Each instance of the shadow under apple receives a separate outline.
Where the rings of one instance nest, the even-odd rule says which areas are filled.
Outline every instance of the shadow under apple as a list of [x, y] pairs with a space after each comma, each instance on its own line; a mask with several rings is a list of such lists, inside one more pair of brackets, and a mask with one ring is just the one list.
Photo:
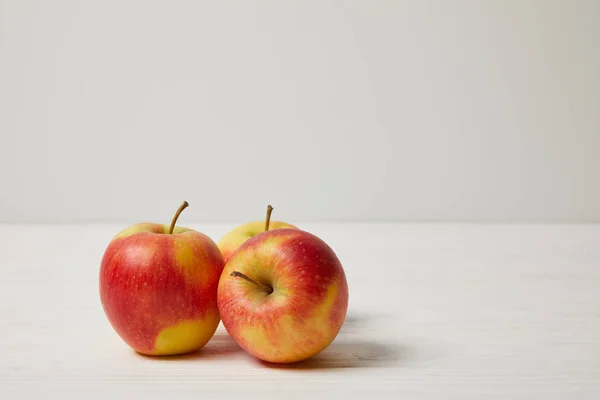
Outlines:
[[243, 349], [226, 333], [219, 332], [215, 334], [207, 344], [202, 348], [196, 351], [180, 355], [162, 356], [151, 356], [138, 353], [139, 355], [161, 361], [201, 360], [207, 359], [220, 358], [238, 353], [242, 353]]
[[363, 368], [384, 367], [395, 363], [402, 359], [407, 360], [411, 355], [410, 349], [387, 343], [379, 342], [336, 340], [327, 349], [310, 359], [296, 363], [286, 364], [276, 364], [257, 360], [257, 362], [266, 367], [280, 369], [305, 370], [315, 370], [320, 369], [327, 370], [345, 368]]

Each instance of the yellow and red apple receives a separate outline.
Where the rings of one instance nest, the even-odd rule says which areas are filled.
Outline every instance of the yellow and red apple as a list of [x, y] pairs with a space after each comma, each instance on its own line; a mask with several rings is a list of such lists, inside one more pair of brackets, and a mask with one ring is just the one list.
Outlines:
[[178, 216], [187, 205], [184, 201], [170, 225], [151, 223], [136, 224], [125, 229], [115, 236], [106, 249], [101, 262], [99, 287], [102, 306], [109, 322], [124, 342], [137, 352], [148, 355], [172, 355], [192, 352], [204, 346], [214, 334], [220, 321], [217, 303], [218, 282], [224, 266], [223, 258], [216, 244], [205, 234], [184, 227], [174, 226]]
[[218, 242], [218, 246], [226, 263], [235, 251], [246, 241], [256, 235], [269, 230], [284, 229], [298, 229], [297, 227], [288, 223], [280, 221], [270, 221], [273, 208], [270, 204], [267, 209], [266, 221], [256, 221], [245, 223], [236, 227], [223, 236]]
[[261, 360], [274, 363], [291, 363], [308, 359], [328, 347], [337, 335], [345, 319], [348, 305], [348, 287], [345, 272], [336, 254], [323, 240], [312, 234], [298, 229], [279, 229], [260, 233], [247, 240], [240, 246], [227, 263], [221, 276], [218, 289], [218, 307], [224, 327], [237, 343], [249, 353]]

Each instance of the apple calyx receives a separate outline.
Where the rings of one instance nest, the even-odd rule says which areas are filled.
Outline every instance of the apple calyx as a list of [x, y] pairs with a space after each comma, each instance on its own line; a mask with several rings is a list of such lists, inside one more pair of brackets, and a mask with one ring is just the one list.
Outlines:
[[169, 229], [168, 234], [172, 234], [176, 224], [177, 220], [179, 216], [185, 208], [187, 208], [189, 205], [187, 201], [184, 201], [178, 209], [175, 214], [173, 218]]
[[257, 281], [238, 271], [235, 271], [231, 272], [230, 276], [234, 277], [238, 277], [256, 285], [261, 288], [268, 294], [274, 293], [273, 292], [273, 288], [270, 286]]
[[271, 216], [272, 210], [273, 212], [273, 207], [270, 205], [268, 205], [267, 210], [265, 224], [265, 231], [268, 231], [269, 229], [270, 222]]

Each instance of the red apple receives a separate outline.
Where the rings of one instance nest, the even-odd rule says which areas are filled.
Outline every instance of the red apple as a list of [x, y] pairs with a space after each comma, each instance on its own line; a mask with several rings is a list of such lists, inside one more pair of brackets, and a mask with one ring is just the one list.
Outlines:
[[219, 278], [224, 266], [224, 261], [216, 244], [205, 234], [187, 228], [175, 226], [177, 218], [188, 203], [184, 202], [175, 216], [170, 226], [156, 223], [140, 223], [123, 230], [108, 245], [101, 262], [99, 287], [102, 306], [111, 325], [122, 339], [137, 352], [149, 355], [171, 355], [192, 352], [204, 346], [214, 334], [220, 321], [216, 299]]
[[240, 346], [254, 356], [264, 361], [275, 363], [291, 363], [308, 359], [328, 347], [338, 334], [346, 315], [348, 304], [348, 287], [344, 270], [334, 251], [322, 240], [313, 234], [297, 229], [278, 229], [256, 235], [240, 246], [226, 265], [220, 280], [218, 290], [218, 307], [224, 327]]
[[225, 262], [227, 262], [233, 253], [247, 240], [252, 237], [265, 231], [285, 228], [298, 229], [297, 227], [288, 223], [280, 221], [270, 221], [272, 210], [273, 212], [273, 208], [270, 204], [267, 209], [266, 221], [254, 221], [245, 223], [236, 227], [223, 236], [218, 243], [219, 248], [223, 256]]

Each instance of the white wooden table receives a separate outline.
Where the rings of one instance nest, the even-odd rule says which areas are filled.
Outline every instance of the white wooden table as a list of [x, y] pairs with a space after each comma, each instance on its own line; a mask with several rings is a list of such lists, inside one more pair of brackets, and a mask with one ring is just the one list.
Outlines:
[[[447, 399], [600, 399], [600, 225], [523, 225], [343, 224], [337, 225], [309, 224], [301, 226], [326, 240], [337, 253], [345, 266], [350, 288], [350, 304], [346, 324], [333, 344], [317, 358], [291, 368], [268, 368], [244, 353], [221, 327], [206, 348], [194, 355], [167, 359], [143, 357], [128, 349], [108, 324], [100, 305], [98, 293], [98, 266], [106, 244], [123, 225], [0, 225], [0, 398], [64, 398], [83, 394], [92, 398], [153, 398], [192, 399], [221, 398], [300, 399], [335, 398]], [[218, 240], [232, 225], [187, 224]]]

